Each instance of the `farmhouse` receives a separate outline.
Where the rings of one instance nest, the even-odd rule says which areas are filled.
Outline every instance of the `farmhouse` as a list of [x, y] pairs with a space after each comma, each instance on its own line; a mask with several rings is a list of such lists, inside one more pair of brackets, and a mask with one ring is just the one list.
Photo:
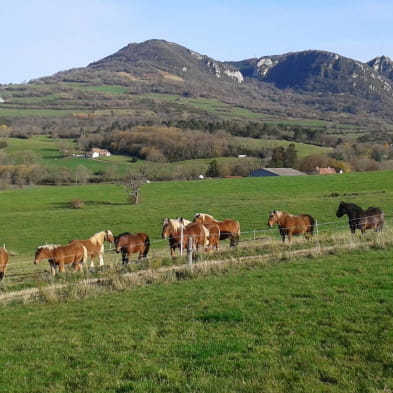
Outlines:
[[316, 173], [319, 174], [336, 174], [337, 172], [335, 168], [329, 168], [331, 167], [324, 168], [316, 167]]
[[91, 150], [85, 153], [85, 157], [88, 158], [109, 157], [111, 154], [108, 150], [104, 149], [96, 148], [92, 148]]
[[260, 168], [262, 169], [257, 169], [250, 172], [250, 176], [253, 177], [261, 177], [280, 176], [290, 176], [307, 175], [303, 172], [299, 171], [292, 168]]

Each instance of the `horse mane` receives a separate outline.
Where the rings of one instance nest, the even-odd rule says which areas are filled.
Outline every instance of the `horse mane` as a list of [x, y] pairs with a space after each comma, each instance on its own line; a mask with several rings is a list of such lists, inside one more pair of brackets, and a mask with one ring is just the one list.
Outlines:
[[116, 237], [116, 238], [120, 238], [121, 236], [130, 235], [131, 235], [131, 233], [127, 231], [125, 232], [124, 232], [120, 234], [117, 236]]
[[45, 249], [52, 250], [60, 246], [59, 244], [47, 244], [39, 246], [38, 245], [37, 250]]
[[287, 213], [282, 211], [276, 210], [274, 210], [271, 212], [277, 216], [277, 218], [281, 218], [283, 214], [289, 214]]
[[181, 224], [185, 225], [183, 226], [185, 227], [191, 223], [192, 222], [182, 217], [177, 217], [176, 220], [177, 221]]
[[217, 221], [213, 216], [205, 213], [196, 213], [194, 217], [194, 218], [198, 217], [202, 218], [202, 220], [206, 217], [207, 217], [215, 221]]
[[99, 245], [103, 244], [104, 240], [105, 240], [106, 232], [110, 232], [105, 230], [96, 233], [89, 238], [89, 240], [92, 244], [96, 245], [99, 244]]

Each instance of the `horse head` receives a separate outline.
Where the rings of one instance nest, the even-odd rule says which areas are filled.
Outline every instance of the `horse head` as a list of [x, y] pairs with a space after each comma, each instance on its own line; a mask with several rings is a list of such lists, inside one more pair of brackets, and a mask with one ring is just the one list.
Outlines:
[[343, 216], [343, 215], [347, 213], [346, 206], [345, 202], [341, 201], [336, 212], [336, 217], [339, 218]]
[[104, 231], [105, 235], [104, 240], [109, 242], [112, 243], [114, 242], [114, 238], [113, 234], [110, 230], [106, 230]]
[[54, 250], [59, 245], [51, 244], [41, 246], [37, 247], [35, 254], [34, 260], [34, 264], [38, 264], [44, 259], [52, 258]]
[[169, 229], [170, 224], [170, 220], [169, 218], [165, 218], [163, 221], [162, 228], [162, 238], [164, 239], [168, 239], [170, 235], [170, 227]]
[[279, 215], [279, 212], [274, 209], [269, 214], [268, 222], [267, 223], [268, 227], [272, 228], [275, 223], [277, 223]]

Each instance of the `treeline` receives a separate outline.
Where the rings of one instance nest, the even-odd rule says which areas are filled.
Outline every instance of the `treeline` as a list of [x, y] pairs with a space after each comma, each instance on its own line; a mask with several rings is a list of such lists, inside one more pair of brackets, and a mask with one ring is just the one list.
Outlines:
[[243, 155], [250, 155], [256, 157], [265, 158], [272, 149], [260, 147], [248, 147], [241, 144], [230, 135], [223, 130], [216, 131], [211, 133], [202, 131], [184, 131], [178, 128], [172, 127], [136, 127], [129, 131], [114, 131], [105, 135], [102, 141], [102, 147], [108, 148], [112, 153], [124, 154], [132, 156], [137, 158], [155, 162], [171, 162], [204, 158], [210, 158]]

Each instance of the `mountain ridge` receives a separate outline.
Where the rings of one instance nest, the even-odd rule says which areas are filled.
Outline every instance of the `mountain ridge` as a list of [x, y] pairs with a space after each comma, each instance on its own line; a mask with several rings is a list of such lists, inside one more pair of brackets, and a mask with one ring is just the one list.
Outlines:
[[132, 93], [153, 92], [176, 94], [184, 96], [216, 98], [228, 103], [260, 110], [266, 108], [286, 112], [313, 113], [317, 116], [324, 116], [328, 113], [360, 114], [393, 121], [393, 62], [385, 56], [380, 56], [365, 63], [328, 51], [308, 50], [236, 61], [219, 61], [175, 43], [157, 39], [136, 43], [131, 43], [110, 55], [91, 63], [86, 67], [64, 71], [39, 80], [47, 83], [51, 81], [82, 82], [89, 84], [120, 84], [128, 87]]

